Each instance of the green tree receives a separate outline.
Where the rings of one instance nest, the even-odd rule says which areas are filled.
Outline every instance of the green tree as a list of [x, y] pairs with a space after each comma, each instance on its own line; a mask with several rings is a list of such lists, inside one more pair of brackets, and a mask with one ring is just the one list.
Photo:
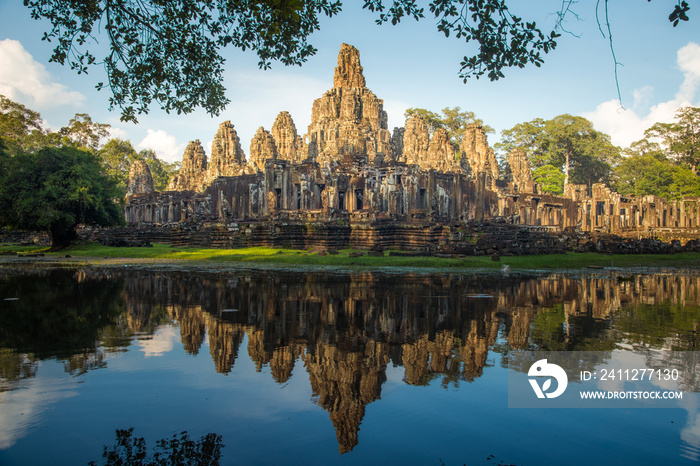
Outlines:
[[[528, 156], [533, 170], [549, 165], [558, 169], [564, 174], [564, 185], [570, 183], [590, 185], [599, 182], [608, 182], [612, 167], [620, 157], [620, 149], [612, 144], [609, 136], [594, 129], [592, 123], [585, 118], [564, 114], [550, 120], [536, 119], [529, 122], [519, 124], [508, 130], [503, 130], [501, 141], [494, 146], [503, 155], [508, 154], [517, 149], [523, 150]], [[550, 169], [547, 173], [552, 174]]]
[[93, 122], [90, 115], [83, 113], [77, 114], [70, 120], [68, 125], [55, 132], [48, 131], [43, 128], [41, 114], [9, 99], [0, 94], [0, 137], [5, 141], [7, 148], [13, 152], [22, 151], [34, 151], [47, 146], [57, 147], [63, 145], [69, 145], [94, 151], [98, 149], [100, 140], [108, 136], [110, 125]]
[[179, 162], [167, 162], [159, 159], [154, 151], [150, 149], [144, 149], [138, 153], [138, 158], [145, 161], [150, 168], [155, 190], [158, 191], [164, 191], [167, 187], [173, 175], [180, 169], [181, 163]]
[[657, 123], [644, 132], [647, 140], [652, 139], [659, 139], [661, 142], [661, 146], [666, 156], [672, 160], [689, 168], [697, 175], [700, 168], [700, 107], [684, 107], [677, 110], [676, 115], [676, 122], [672, 123]]
[[548, 164], [539, 167], [533, 170], [533, 180], [539, 185], [542, 192], [558, 195], [563, 194], [565, 177], [559, 168], [558, 168]]
[[440, 114], [421, 108], [408, 108], [404, 114], [406, 121], [414, 114], [421, 116], [428, 126], [431, 134], [438, 128], [442, 128], [446, 130], [452, 143], [457, 149], [460, 146], [464, 131], [469, 124], [479, 124], [488, 133], [494, 133], [493, 128], [484, 124], [482, 119], [476, 117], [473, 111], [464, 111], [458, 106], [453, 108], [447, 107], [442, 109]]
[[109, 131], [110, 125], [93, 122], [89, 114], [81, 113], [75, 115], [69, 122], [68, 126], [61, 128], [57, 133], [62, 137], [64, 142], [69, 142], [69, 145], [73, 145], [78, 148], [87, 148], [95, 152], [99, 148], [101, 139], [108, 137], [110, 133]]
[[35, 150], [49, 144], [47, 133], [43, 128], [40, 114], [20, 104], [9, 99], [3, 95], [0, 95], [0, 139], [4, 142], [6, 149], [13, 153], [21, 150], [26, 151]]
[[99, 149], [98, 154], [108, 175], [114, 178], [117, 183], [117, 188], [120, 193], [119, 198], [123, 198], [126, 192], [130, 167], [133, 162], [140, 157], [133, 147], [130, 141], [115, 138], [109, 140], [103, 147]]
[[97, 156], [88, 152], [70, 147], [45, 147], [34, 153], [19, 152], [13, 156], [0, 159], [0, 224], [22, 229], [48, 231], [52, 238], [52, 247], [59, 248], [66, 246], [76, 235], [77, 225], [111, 226], [123, 223], [123, 215], [120, 208], [113, 200], [118, 196], [114, 180], [105, 174]]
[[690, 196], [700, 196], [700, 178], [687, 168], [676, 164], [670, 160], [660, 151], [651, 151], [643, 152], [627, 149], [626, 155], [614, 169], [614, 189], [621, 194], [631, 196], [653, 195], [668, 199], [679, 199]]
[[179, 162], [169, 163], [159, 159], [154, 151], [150, 149], [145, 149], [139, 152], [136, 151], [130, 141], [115, 138], [109, 140], [103, 147], [99, 149], [98, 155], [102, 162], [107, 173], [117, 181], [117, 188], [122, 199], [125, 195], [129, 177], [129, 173], [132, 163], [137, 160], [142, 160], [146, 162], [150, 168], [154, 184], [154, 188], [158, 191], [162, 191], [166, 189], [171, 177], [179, 170], [180, 166]]

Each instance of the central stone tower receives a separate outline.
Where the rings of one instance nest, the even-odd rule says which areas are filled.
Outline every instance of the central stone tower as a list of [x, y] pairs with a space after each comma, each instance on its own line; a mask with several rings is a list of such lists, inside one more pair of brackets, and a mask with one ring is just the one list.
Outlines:
[[347, 168], [380, 162], [391, 153], [390, 141], [391, 135], [387, 128], [387, 115], [383, 108], [383, 101], [375, 96], [366, 86], [358, 50], [354, 47], [343, 43], [338, 56], [338, 65], [335, 69], [334, 78], [334, 87], [313, 103], [311, 122], [308, 128], [309, 156], [326, 169], [338, 165]]

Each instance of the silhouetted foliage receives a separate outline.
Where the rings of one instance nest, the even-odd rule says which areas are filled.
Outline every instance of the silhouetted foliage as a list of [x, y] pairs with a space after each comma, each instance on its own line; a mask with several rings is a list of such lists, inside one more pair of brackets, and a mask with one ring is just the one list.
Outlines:
[[14, 153], [20, 151], [34, 151], [49, 145], [55, 145], [58, 141], [58, 137], [51, 138], [48, 133], [43, 129], [41, 117], [39, 113], [30, 109], [23, 105], [13, 101], [0, 94], [0, 141], [8, 153]]
[[[266, 0], [254, 2], [206, 1], [104, 0], [23, 0], [34, 19], [48, 21], [50, 26], [42, 39], [56, 42], [50, 61], [68, 65], [80, 74], [87, 73], [89, 66], [98, 65], [106, 69], [109, 82], [96, 84], [98, 89], [111, 88], [110, 107], [120, 107], [123, 121], [136, 121], [137, 114], [146, 113], [154, 100], [165, 112], [189, 113], [200, 106], [213, 115], [218, 115], [228, 103], [223, 84], [224, 59], [221, 50], [228, 46], [257, 52], [260, 68], [268, 69], [273, 61], [280, 61], [286, 65], [300, 65], [317, 51], [308, 41], [310, 35], [320, 28], [319, 17], [332, 17], [341, 11], [341, 0]], [[460, 76], [465, 82], [472, 77], [488, 76], [492, 81], [504, 77], [504, 69], [511, 67], [542, 66], [543, 56], [556, 48], [562, 21], [572, 14], [570, 1], [563, 1], [551, 31], [541, 30], [534, 21], [525, 20], [509, 11], [508, 0], [434, 0], [427, 5], [440, 33], [476, 47], [476, 51], [464, 56], [460, 64]], [[365, 0], [362, 8], [378, 13], [377, 24], [397, 24], [404, 18], [425, 19], [425, 9], [414, 0]], [[109, 52], [99, 60], [91, 50], [92, 41], [96, 42], [101, 31], [105, 34]], [[669, 18], [675, 27], [680, 20], [687, 21], [689, 5], [684, 1], [676, 5]], [[607, 0], [603, 4], [607, 11]]]
[[124, 306], [120, 296], [124, 285], [122, 280], [103, 280], [91, 278], [81, 278], [74, 272], [62, 270], [46, 270], [41, 273], [21, 274], [0, 278], [0, 296], [18, 298], [12, 301], [5, 301], [0, 308], [0, 347], [11, 348], [19, 352], [33, 354], [40, 358], [55, 357], [69, 357], [85, 351], [94, 351], [102, 328], [111, 324]]
[[684, 107], [677, 110], [675, 115], [676, 121], [669, 123], [657, 123], [645, 131], [646, 140], [650, 142], [657, 140], [661, 141], [659, 148], [670, 159], [690, 169], [697, 175], [700, 170], [700, 107]]
[[[133, 437], [134, 427], [127, 429], [116, 429], [116, 436], [117, 440], [114, 446], [105, 446], [103, 456], [105, 466], [216, 466], [220, 465], [221, 448], [225, 445], [221, 444], [222, 436], [210, 433], [195, 441], [189, 438], [189, 434], [185, 431], [168, 439], [157, 440], [153, 453], [149, 454], [145, 439]], [[91, 461], [89, 465], [96, 466], [97, 462]]]

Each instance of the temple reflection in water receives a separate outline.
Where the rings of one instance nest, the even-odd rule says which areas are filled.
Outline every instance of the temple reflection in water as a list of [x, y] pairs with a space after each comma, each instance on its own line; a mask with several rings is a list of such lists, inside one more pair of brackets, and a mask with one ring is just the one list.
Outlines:
[[[459, 274], [428, 275], [285, 273], [244, 272], [200, 273], [84, 269], [69, 274], [77, 288], [111, 290], [114, 294], [105, 296], [115, 307], [110, 325], [99, 324], [98, 347], [71, 352], [66, 358], [66, 371], [79, 372], [105, 365], [105, 353], [130, 345], [130, 336], [140, 335], [140, 341], [147, 341], [160, 323], [177, 321], [184, 351], [195, 355], [208, 346], [216, 373], [231, 373], [247, 340], [247, 354], [260, 372], [266, 366], [277, 383], [282, 384], [306, 371], [313, 393], [313, 401], [327, 411], [335, 429], [340, 452], [348, 452], [358, 444], [358, 432], [367, 405], [380, 398], [388, 364], [403, 367], [405, 384], [426, 385], [437, 379], [445, 388], [478, 379], [489, 364], [491, 351], [505, 354], [512, 349], [610, 351], [621, 343], [631, 346], [696, 350], [700, 311], [700, 277], [665, 274], [620, 276], [606, 275], [584, 277]], [[29, 346], [13, 353], [13, 364], [6, 364], [2, 377], [8, 380], [31, 377], [37, 371], [31, 355], [42, 352]], [[656, 317], [663, 312], [663, 323]], [[111, 311], [102, 309], [100, 316]]]

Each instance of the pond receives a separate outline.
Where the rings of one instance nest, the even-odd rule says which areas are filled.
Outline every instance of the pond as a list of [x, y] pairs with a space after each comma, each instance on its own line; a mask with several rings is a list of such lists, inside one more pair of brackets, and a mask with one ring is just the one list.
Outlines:
[[423, 465], [590, 464], [691, 464], [700, 460], [700, 413], [697, 398], [700, 363], [691, 358], [678, 364], [685, 397], [664, 408], [519, 409], [509, 406], [509, 376], [528, 374], [517, 361], [521, 352], [542, 351], [599, 354], [606, 360], [635, 359], [647, 364], [672, 350], [694, 355], [700, 340], [700, 276], [694, 274], [609, 272], [593, 274], [459, 273], [436, 274], [367, 272], [344, 273], [255, 270], [197, 271], [155, 270], [144, 267], [29, 268], [16, 265], [0, 267], [0, 465], [56, 465], [103, 464], [125, 458], [142, 448], [145, 455], [203, 455], [207, 462], [226, 464], [419, 464]]

